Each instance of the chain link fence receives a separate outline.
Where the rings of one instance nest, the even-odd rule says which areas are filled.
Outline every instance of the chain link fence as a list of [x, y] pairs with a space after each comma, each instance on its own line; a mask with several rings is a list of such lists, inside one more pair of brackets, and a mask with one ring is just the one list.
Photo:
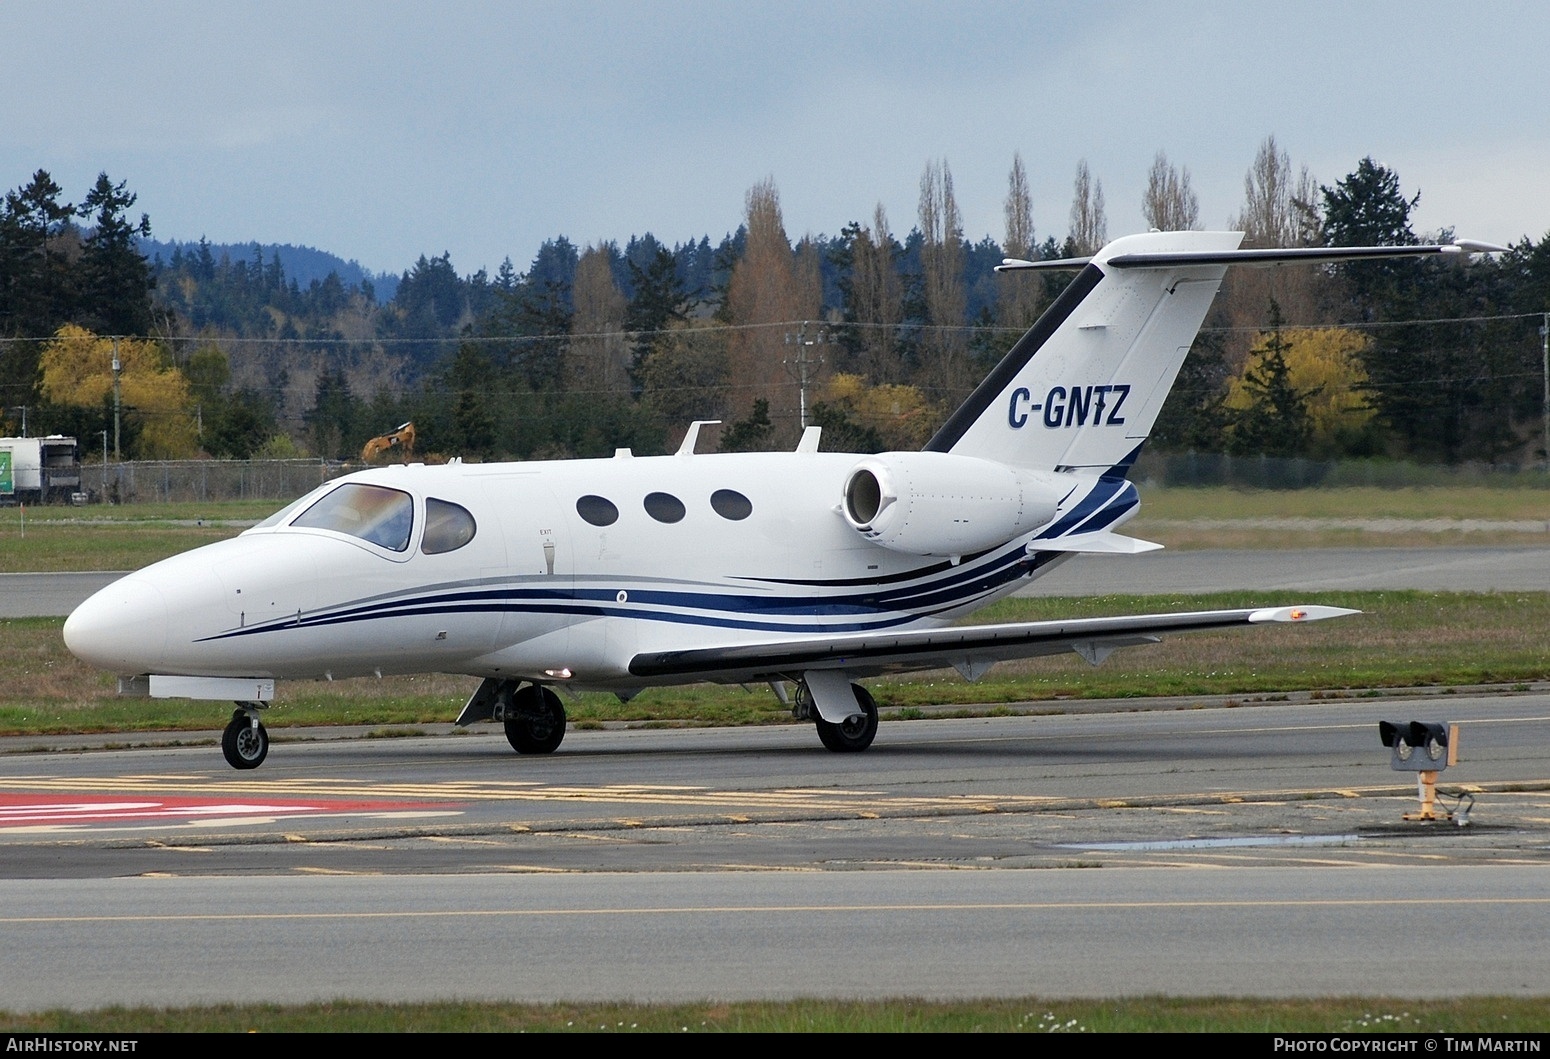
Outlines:
[[224, 460], [136, 461], [81, 466], [81, 487], [91, 502], [133, 503], [140, 502], [194, 502], [247, 499], [290, 501], [338, 475], [359, 468], [345, 463], [313, 459], [299, 460]]
[[[1130, 476], [1138, 482], [1160, 487], [1226, 486], [1249, 489], [1290, 489], [1345, 486], [1388, 488], [1431, 486], [1488, 485], [1550, 489], [1550, 472], [1543, 467], [1508, 467], [1484, 464], [1428, 465], [1389, 460], [1320, 461], [1304, 459], [1278, 459], [1260, 456], [1238, 457], [1217, 453], [1146, 451]], [[244, 460], [137, 461], [81, 466], [81, 486], [90, 502], [192, 502], [235, 499], [258, 499], [284, 502], [295, 499], [323, 482], [362, 467], [357, 463], [311, 460]]]

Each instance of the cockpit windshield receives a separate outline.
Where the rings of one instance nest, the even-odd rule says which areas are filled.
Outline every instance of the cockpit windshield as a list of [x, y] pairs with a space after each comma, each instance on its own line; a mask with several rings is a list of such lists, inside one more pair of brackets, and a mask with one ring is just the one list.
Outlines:
[[381, 486], [351, 483], [329, 492], [291, 522], [292, 527], [324, 529], [344, 533], [397, 552], [407, 551], [413, 522], [413, 502], [409, 494]]
[[309, 507], [324, 493], [335, 484], [331, 482], [316, 488], [297, 499], [292, 501], [255, 525], [250, 529], [257, 530], [269, 529], [282, 525], [294, 514]]

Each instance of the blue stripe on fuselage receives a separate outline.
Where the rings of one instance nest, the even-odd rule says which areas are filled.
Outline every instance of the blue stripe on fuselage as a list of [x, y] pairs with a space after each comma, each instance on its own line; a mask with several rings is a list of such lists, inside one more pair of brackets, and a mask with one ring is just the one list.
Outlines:
[[[357, 602], [314, 615], [290, 616], [268, 623], [229, 630], [203, 639], [216, 640], [282, 630], [344, 624], [396, 617], [467, 613], [552, 613], [556, 615], [619, 616], [721, 628], [799, 632], [848, 632], [887, 629], [962, 607], [1030, 573], [1054, 557], [1052, 552], [1029, 556], [1018, 544], [985, 561], [914, 585], [875, 592], [855, 592], [815, 597], [769, 596], [642, 589], [629, 582], [615, 582], [608, 587], [555, 588], [513, 585], [436, 591]], [[773, 617], [854, 619], [849, 621], [771, 621]], [[626, 591], [627, 604], [616, 601], [620, 590]]]

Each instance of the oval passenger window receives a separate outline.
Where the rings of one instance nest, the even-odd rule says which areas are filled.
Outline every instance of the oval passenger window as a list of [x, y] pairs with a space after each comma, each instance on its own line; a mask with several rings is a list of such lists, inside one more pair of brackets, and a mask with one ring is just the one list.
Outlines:
[[644, 502], [645, 509], [652, 518], [662, 523], [676, 523], [685, 517], [686, 509], [681, 500], [670, 494], [659, 492], [654, 492], [646, 495]]
[[716, 513], [729, 520], [745, 520], [752, 512], [752, 502], [744, 495], [731, 489], [722, 489], [714, 492], [710, 499], [711, 506]]
[[607, 499], [597, 495], [584, 495], [576, 501], [576, 510], [582, 519], [592, 525], [602, 527], [610, 525], [617, 521], [619, 514], [617, 507]]

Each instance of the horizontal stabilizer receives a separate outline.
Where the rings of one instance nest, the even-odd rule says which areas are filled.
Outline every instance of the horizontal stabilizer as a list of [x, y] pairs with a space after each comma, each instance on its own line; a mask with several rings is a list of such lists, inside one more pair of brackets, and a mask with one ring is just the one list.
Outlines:
[[[1107, 258], [1104, 265], [1119, 269], [1222, 265], [1270, 265], [1292, 263], [1332, 263], [1355, 260], [1437, 255], [1448, 256], [1506, 252], [1509, 248], [1473, 240], [1457, 239], [1451, 243], [1404, 246], [1345, 247], [1319, 247], [1244, 249], [1209, 252], [1145, 252], [1121, 254]], [[1091, 256], [1035, 261], [1007, 258], [995, 269], [1002, 272], [1036, 270], [1079, 270], [1092, 261]]]
[[1164, 545], [1110, 532], [1096, 532], [1084, 534], [1077, 534], [1048, 539], [1033, 539], [1027, 546], [1030, 551], [1047, 551], [1116, 554], [1140, 554], [1163, 549]]

